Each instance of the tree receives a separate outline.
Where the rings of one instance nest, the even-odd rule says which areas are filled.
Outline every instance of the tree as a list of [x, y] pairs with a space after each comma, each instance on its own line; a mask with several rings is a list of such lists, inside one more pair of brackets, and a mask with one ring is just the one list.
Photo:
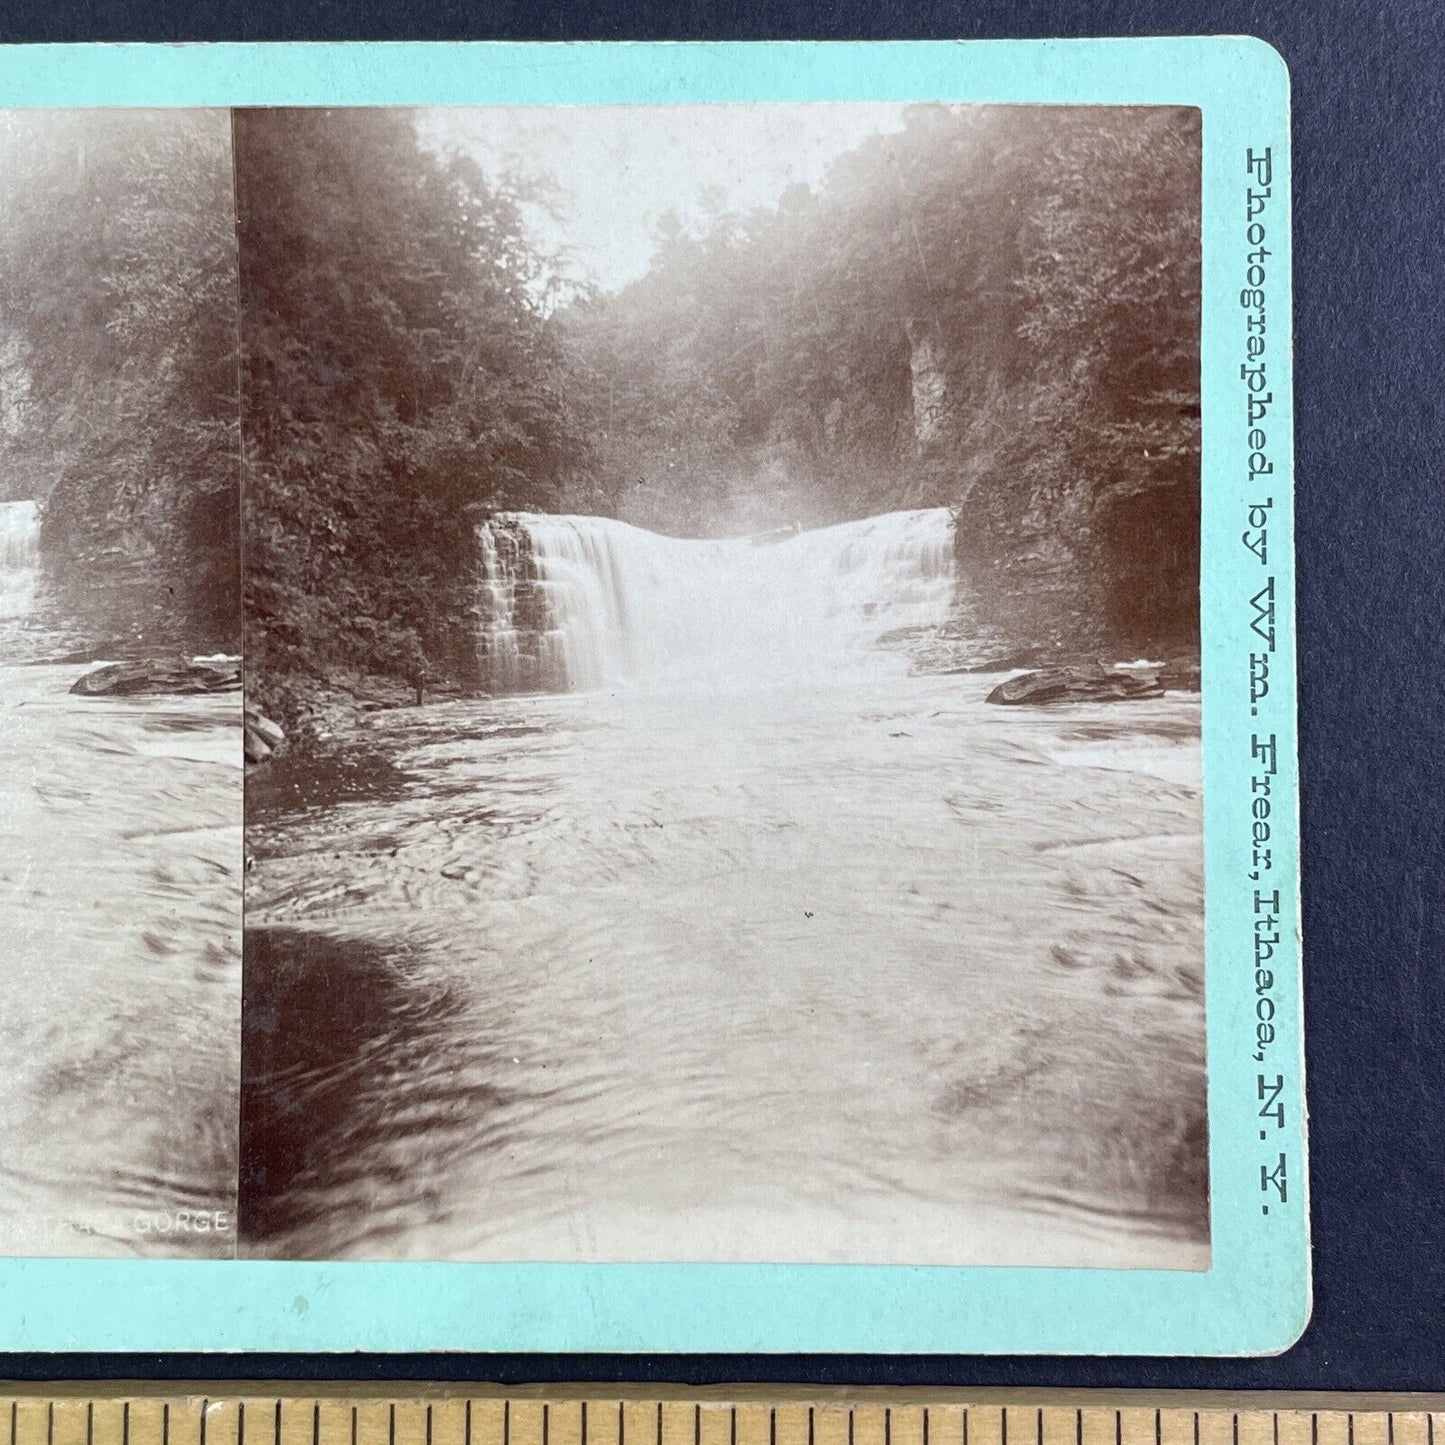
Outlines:
[[623, 513], [644, 524], [693, 533], [835, 520], [899, 506], [952, 505], [967, 512], [958, 534], [970, 573], [1016, 618], [1036, 595], [1061, 615], [1165, 626], [1187, 641], [1194, 623], [1198, 513], [1199, 131], [1197, 112], [1165, 108], [922, 106], [908, 111], [901, 131], [875, 136], [838, 160], [818, 189], [800, 186], [748, 216], [713, 211], [690, 229], [672, 218], [661, 231], [650, 272], [616, 296], [592, 298], [570, 320], [570, 334], [607, 387], [600, 465]]
[[224, 111], [8, 112], [0, 116], [0, 174], [4, 175], [0, 225], [0, 442], [8, 494], [44, 502], [43, 543], [58, 578], [81, 612], [112, 583], [118, 592], [89, 623], [107, 634], [134, 629], [197, 645], [234, 646], [239, 639], [238, 426], [235, 245], [228, 117]]
[[470, 158], [439, 155], [421, 145], [412, 115], [396, 110], [270, 110], [237, 112], [235, 124], [244, 384], [247, 651], [256, 672], [282, 694], [293, 680], [339, 667], [405, 676], [467, 677], [475, 610], [475, 521], [491, 508], [554, 508], [582, 473], [586, 450], [564, 391], [567, 369], [551, 323], [550, 267], [528, 238], [521, 216], [527, 193], [507, 176], [488, 177]]

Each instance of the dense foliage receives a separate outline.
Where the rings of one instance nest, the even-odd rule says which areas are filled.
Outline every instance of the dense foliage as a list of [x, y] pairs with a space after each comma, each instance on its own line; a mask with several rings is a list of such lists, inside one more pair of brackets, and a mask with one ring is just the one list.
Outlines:
[[9, 113], [0, 118], [0, 497], [44, 499], [44, 542], [59, 578], [128, 576], [191, 639], [235, 645], [238, 512], [244, 506], [246, 648], [258, 696], [289, 713], [313, 680], [351, 673], [467, 682], [476, 609], [474, 521], [496, 507], [611, 512], [660, 530], [699, 535], [813, 524], [909, 505], [952, 505], [971, 598], [1005, 633], [1187, 645], [1196, 633], [1198, 523], [1199, 125], [1192, 110], [927, 106], [838, 160], [818, 187], [794, 186], [771, 207], [735, 215], [715, 199], [691, 222], [664, 219], [649, 272], [616, 295], [591, 291], [539, 245], [526, 222], [540, 189], [424, 140], [411, 113], [389, 109], [199, 112]]
[[236, 113], [235, 134], [243, 334], [247, 657], [261, 697], [288, 711], [287, 687], [342, 669], [388, 674], [420, 683], [428, 676], [465, 677], [474, 608], [474, 518], [492, 507], [559, 508], [565, 496], [585, 496], [586, 443], [565, 393], [566, 362], [548, 318], [548, 261], [529, 241], [522, 220], [523, 192], [508, 179], [484, 176], [473, 160], [424, 150], [410, 115], [399, 111], [286, 110]]
[[93, 635], [233, 648], [239, 643], [239, 461], [234, 220], [228, 119], [225, 111], [8, 112], [0, 116], [0, 498], [43, 502], [43, 543], [70, 616]]
[[1199, 371], [1199, 131], [1197, 111], [1102, 108], [917, 107], [900, 133], [877, 136], [838, 161], [819, 190], [796, 186], [775, 206], [743, 217], [716, 212], [695, 227], [667, 226], [650, 273], [617, 296], [575, 308], [571, 321], [599, 391], [592, 399], [605, 481], [628, 517], [667, 531], [744, 530], [789, 522], [806, 524], [905, 505], [959, 505], [961, 549], [978, 593], [1019, 625], [1021, 608], [1039, 612], [1036, 631], [1121, 631], [1136, 639], [1188, 642], [1196, 627]]

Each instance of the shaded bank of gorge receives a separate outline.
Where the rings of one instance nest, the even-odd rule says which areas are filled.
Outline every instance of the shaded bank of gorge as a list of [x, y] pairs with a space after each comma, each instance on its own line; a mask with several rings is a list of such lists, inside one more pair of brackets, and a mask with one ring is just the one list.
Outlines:
[[272, 714], [292, 721], [319, 685], [376, 678], [435, 685], [470, 682], [476, 563], [472, 523], [492, 507], [530, 505], [550, 511], [588, 488], [586, 428], [568, 384], [569, 358], [554, 324], [546, 261], [526, 238], [523, 189], [505, 178], [488, 178], [470, 158], [440, 156], [422, 147], [414, 116], [404, 111], [267, 110], [235, 112], [243, 366], [246, 652], [255, 699]]
[[807, 526], [905, 507], [954, 507], [960, 576], [972, 610], [965, 624], [1017, 645], [1055, 641], [1074, 647], [1185, 649], [1196, 646], [1199, 467], [1199, 114], [1174, 109], [917, 107], [900, 133], [876, 136], [837, 161], [821, 189], [792, 188], [774, 208], [665, 233], [650, 273], [634, 286], [567, 317], [608, 396], [597, 407], [605, 476], [627, 519], [661, 530], [704, 534], [797, 522]]
[[528, 219], [547, 198], [546, 179], [484, 170], [405, 111], [239, 111], [235, 118], [243, 363], [247, 652], [258, 702], [293, 723], [329, 688], [396, 697], [481, 687], [477, 639], [490, 623], [478, 527], [502, 511], [608, 516], [675, 537], [728, 537], [819, 526], [905, 508], [952, 508], [963, 633], [1060, 655], [1171, 656], [1197, 650], [1199, 503], [1199, 121], [1190, 109], [931, 107], [910, 110], [900, 131], [874, 136], [838, 160], [818, 187], [793, 186], [774, 204], [740, 215], [706, 202], [691, 220], [663, 217], [649, 271], [615, 294], [588, 287], [538, 241]]
[[0, 211], [0, 504], [32, 504], [38, 567], [34, 597], [7, 611], [32, 636], [13, 639], [11, 655], [69, 648], [111, 656], [172, 650], [235, 652], [240, 642], [239, 434], [235, 240], [229, 120], [226, 111], [107, 111], [102, 123], [84, 111], [8, 111], [0, 115], [0, 160], [6, 203]]

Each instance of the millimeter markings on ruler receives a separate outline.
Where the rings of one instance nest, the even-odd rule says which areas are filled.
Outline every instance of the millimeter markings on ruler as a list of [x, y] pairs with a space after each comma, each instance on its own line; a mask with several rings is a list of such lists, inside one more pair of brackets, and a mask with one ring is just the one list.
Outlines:
[[249, 1386], [141, 1386], [0, 1386], [0, 1432], [8, 1431], [8, 1445], [1438, 1445], [1445, 1445], [1445, 1396], [1071, 1394], [1015, 1391], [971, 1395], [822, 1390], [715, 1392], [613, 1396], [550, 1387], [490, 1393], [463, 1386], [403, 1387], [392, 1393], [369, 1393], [347, 1384], [265, 1392]]

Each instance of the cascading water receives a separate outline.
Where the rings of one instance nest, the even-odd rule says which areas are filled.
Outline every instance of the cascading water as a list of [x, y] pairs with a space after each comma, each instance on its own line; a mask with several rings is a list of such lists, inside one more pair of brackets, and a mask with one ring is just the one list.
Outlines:
[[27, 615], [33, 608], [39, 577], [39, 525], [38, 504], [33, 501], [0, 503], [0, 618], [15, 618]]
[[683, 683], [733, 688], [886, 666], [877, 643], [898, 629], [938, 625], [946, 619], [954, 590], [952, 519], [947, 508], [895, 512], [795, 535], [780, 542], [675, 539], [601, 517], [530, 514], [500, 514], [479, 527], [482, 620], [478, 638], [482, 670], [490, 690], [574, 690]]
[[[515, 515], [491, 519], [477, 540], [476, 635], [493, 695], [375, 711], [354, 736], [407, 780], [405, 788], [339, 788], [306, 807], [263, 788], [245, 899], [258, 983], [246, 1006], [284, 1026], [247, 1034], [247, 1118], [301, 1110], [315, 1125], [305, 1171], [288, 1166], [288, 1130], [257, 1126], [246, 1253], [276, 1259], [674, 1260], [1199, 1268], [1209, 1265], [1198, 701], [1177, 696], [1027, 711], [986, 704], [997, 677], [952, 671], [969, 639], [932, 641], [955, 593], [947, 512], [898, 512], [771, 542], [674, 540], [596, 517]], [[290, 986], [327, 960], [344, 971], [362, 1023], [339, 1039], [317, 991]]]

